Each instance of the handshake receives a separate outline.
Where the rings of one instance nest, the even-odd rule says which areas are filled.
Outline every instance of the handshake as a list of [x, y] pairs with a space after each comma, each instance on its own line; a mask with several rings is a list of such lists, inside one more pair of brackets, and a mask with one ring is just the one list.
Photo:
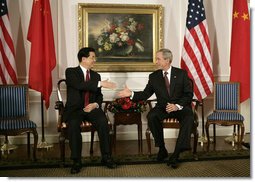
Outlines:
[[[108, 79], [106, 80], [101, 81], [101, 87], [114, 90], [114, 88], [115, 90], [117, 86], [116, 83], [108, 81]], [[126, 84], [125, 87], [125, 88], [116, 95], [119, 97], [130, 97], [132, 93], [131, 91], [127, 86]]]

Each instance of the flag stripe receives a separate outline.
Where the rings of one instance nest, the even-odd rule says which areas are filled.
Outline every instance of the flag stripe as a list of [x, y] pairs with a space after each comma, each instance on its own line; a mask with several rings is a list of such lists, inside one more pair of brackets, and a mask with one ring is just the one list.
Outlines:
[[13, 55], [15, 55], [14, 51], [14, 47], [11, 35], [11, 29], [9, 21], [9, 17], [7, 15], [3, 15], [5, 16], [2, 16], [1, 22], [1, 26], [5, 40], [9, 47], [12, 52]]
[[194, 97], [200, 100], [206, 97], [212, 93], [213, 87], [213, 79], [212, 62], [210, 52], [210, 43], [208, 34], [208, 30], [203, 3], [203, 1], [189, 0], [188, 10], [186, 24], [186, 29], [184, 39], [183, 51], [182, 52], [181, 67], [187, 71], [190, 77], [194, 82]]
[[9, 46], [9, 44], [11, 44], [13, 48], [12, 40], [10, 39], [6, 39], [4, 38], [9, 36], [5, 36], [6, 32], [1, 31], [4, 30], [3, 25], [2, 19], [0, 19], [0, 27], [1, 25], [0, 34], [0, 44], [1, 60], [3, 61], [3, 65], [4, 75], [7, 82], [8, 83], [17, 83], [16, 70], [16, 68], [14, 56]]
[[0, 8], [1, 8], [0, 15], [1, 15], [0, 20], [0, 70], [0, 83], [3, 84], [16, 84], [18, 83], [17, 79], [17, 75], [15, 59], [15, 52], [12, 37], [10, 24], [9, 20], [7, 7], [6, 0], [0, 0], [1, 5]]

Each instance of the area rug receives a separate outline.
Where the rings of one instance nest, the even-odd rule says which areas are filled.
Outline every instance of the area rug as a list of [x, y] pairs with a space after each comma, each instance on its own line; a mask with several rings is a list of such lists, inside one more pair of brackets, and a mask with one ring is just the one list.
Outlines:
[[[19, 169], [40, 168], [46, 168], [67, 167], [71, 167], [72, 161], [67, 157], [64, 163], [58, 158], [43, 158], [36, 161], [25, 159], [12, 160], [4, 159], [0, 159], [0, 170], [13, 169]], [[222, 150], [220, 151], [210, 151], [208, 152], [204, 151], [198, 152], [195, 157], [191, 152], [186, 152], [181, 154], [180, 159], [181, 162], [189, 162], [204, 161], [217, 160], [240, 159], [250, 159], [250, 150]], [[116, 161], [118, 165], [123, 165], [144, 164], [155, 164], [157, 163], [156, 159], [156, 155], [148, 155], [142, 154], [144, 155], [120, 155], [114, 156], [114, 160]], [[84, 167], [91, 166], [101, 166], [101, 158], [98, 156], [90, 156], [88, 157], [83, 157], [82, 162]]]
[[13, 177], [27, 177], [36, 177], [32, 180], [39, 179], [38, 177], [62, 177], [58, 179], [65, 180], [63, 177], [79, 177], [80, 180], [82, 178], [80, 177], [87, 178], [83, 180], [92, 180], [96, 178], [98, 180], [104, 178], [114, 178], [115, 181], [117, 178], [124, 177], [126, 181], [128, 177], [132, 177], [130, 180], [145, 178], [154, 181], [157, 177], [159, 181], [163, 178], [170, 178], [176, 180], [183, 178], [198, 178], [204, 180], [200, 177], [206, 178], [211, 177], [220, 177], [220, 180], [225, 180], [221, 177], [235, 177], [234, 180], [242, 180], [245, 178], [250, 179], [251, 175], [250, 164], [250, 159], [230, 159], [228, 160], [220, 160], [208, 161], [186, 162], [180, 163], [177, 169], [172, 168], [163, 163], [157, 164], [140, 164], [120, 165], [115, 169], [109, 169], [104, 166], [96, 166], [82, 167], [81, 172], [77, 174], [70, 174], [70, 168], [62, 168], [58, 167], [54, 168], [38, 168], [30, 169], [8, 170], [0, 170], [0, 176], [10, 177], [7, 180], [16, 180], [18, 179]]

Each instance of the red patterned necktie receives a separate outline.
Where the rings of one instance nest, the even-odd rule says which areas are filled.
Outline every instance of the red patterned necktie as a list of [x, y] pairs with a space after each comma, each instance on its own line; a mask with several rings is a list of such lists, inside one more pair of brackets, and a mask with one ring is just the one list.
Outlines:
[[168, 76], [167, 77], [168, 72], [164, 72], [164, 75], [165, 83], [169, 96], [170, 94], [170, 85], [169, 81]]
[[[85, 101], [84, 104], [85, 102], [84, 107], [86, 107], [89, 103], [89, 91], [86, 91], [85, 94]], [[90, 79], [89, 70], [87, 70], [86, 73], [86, 80], [84, 81], [89, 81]]]

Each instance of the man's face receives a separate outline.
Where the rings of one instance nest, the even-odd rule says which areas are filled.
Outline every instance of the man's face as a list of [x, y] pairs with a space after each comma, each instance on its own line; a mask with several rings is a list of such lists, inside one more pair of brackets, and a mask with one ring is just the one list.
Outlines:
[[165, 70], [165, 71], [169, 69], [170, 65], [170, 60], [166, 59], [164, 59], [163, 54], [162, 52], [158, 52], [156, 55], [156, 64], [159, 69]]
[[89, 57], [85, 58], [87, 57], [84, 57], [82, 58], [85, 66], [88, 70], [89, 69], [93, 68], [94, 64], [96, 61], [96, 56], [94, 52], [89, 52]]

